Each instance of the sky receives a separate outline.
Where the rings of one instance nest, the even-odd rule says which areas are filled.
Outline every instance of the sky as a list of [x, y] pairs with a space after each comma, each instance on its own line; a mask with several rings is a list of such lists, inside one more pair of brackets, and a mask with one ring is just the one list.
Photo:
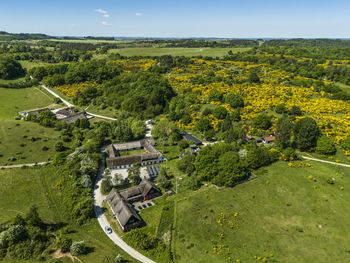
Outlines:
[[0, 31], [5, 31], [13, 33], [43, 33], [56, 36], [118, 36], [141, 37], [213, 37], [236, 38], [292, 38], [296, 37], [313, 38], [323, 37], [332, 38], [350, 38], [350, 0], [344, 0], [205, 0], [174, 0], [170, 1], [164, 0], [70, 0], [0, 0]]

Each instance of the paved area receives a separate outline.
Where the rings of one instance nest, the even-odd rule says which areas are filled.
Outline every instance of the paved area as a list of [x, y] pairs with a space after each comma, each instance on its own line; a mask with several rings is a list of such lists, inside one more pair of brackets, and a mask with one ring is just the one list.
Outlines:
[[145, 201], [141, 202], [142, 201], [138, 202], [134, 202], [132, 205], [138, 212], [149, 207], [155, 206], [155, 204], [151, 201]]

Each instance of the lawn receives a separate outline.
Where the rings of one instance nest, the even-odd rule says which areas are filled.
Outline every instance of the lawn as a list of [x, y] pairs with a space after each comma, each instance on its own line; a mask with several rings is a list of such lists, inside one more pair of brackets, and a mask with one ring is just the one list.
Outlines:
[[120, 155], [123, 156], [136, 155], [141, 154], [145, 154], [148, 152], [142, 148], [142, 149], [133, 150], [127, 151], [119, 151]]
[[[41, 217], [47, 222], [57, 223], [59, 222], [68, 223], [72, 232], [70, 237], [75, 241], [84, 240], [88, 246], [93, 248], [93, 251], [87, 255], [78, 257], [85, 263], [92, 262], [106, 262], [104, 263], [114, 262], [114, 259], [118, 253], [122, 253], [123, 257], [130, 260], [131, 259], [112, 243], [98, 224], [97, 220], [93, 220], [89, 223], [83, 226], [77, 226], [70, 223], [65, 219], [66, 211], [61, 201], [61, 192], [55, 188], [56, 181], [55, 168], [51, 167], [34, 168], [20, 169], [0, 170], [0, 194], [1, 192], [0, 205], [1, 212], [0, 219], [0, 224], [9, 221], [12, 217], [18, 213], [26, 213], [30, 206], [34, 204], [38, 206]], [[6, 257], [2, 262], [23, 262], [15, 260]], [[29, 263], [33, 261], [23, 261]], [[63, 262], [69, 262], [67, 259]]]
[[[0, 120], [0, 165], [4, 165], [21, 164], [47, 161], [54, 156], [55, 152], [54, 146], [60, 135], [60, 133], [52, 128], [48, 128], [41, 126], [37, 123], [22, 121]], [[47, 147], [44, 150], [43, 147]]]
[[189, 56], [187, 57], [196, 56], [203, 56], [218, 57], [222, 57], [227, 54], [230, 49], [234, 53], [247, 51], [252, 48], [247, 47], [237, 48], [238, 47], [224, 48], [172, 48], [150, 47], [136, 47], [134, 48], [130, 48], [112, 49], [108, 51], [111, 53], [118, 53], [124, 56], [160, 56], [164, 55], [181, 56]]
[[14, 117], [17, 116], [19, 111], [34, 109], [44, 107], [49, 105], [53, 103], [53, 99], [46, 94], [41, 91], [37, 88], [34, 87], [32, 88], [16, 89], [0, 88], [0, 120], [6, 119], [9, 120], [13, 120]]

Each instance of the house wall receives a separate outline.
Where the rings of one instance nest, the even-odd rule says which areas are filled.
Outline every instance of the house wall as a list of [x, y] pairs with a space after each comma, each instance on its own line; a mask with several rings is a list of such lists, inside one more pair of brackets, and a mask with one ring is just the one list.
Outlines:
[[150, 200], [157, 197], [161, 196], [161, 193], [159, 192], [154, 193], [149, 195], [147, 195], [144, 197], [144, 201]]
[[124, 226], [123, 231], [126, 232], [127, 232], [140, 226], [142, 224], [140, 223], [142, 222], [138, 221], [137, 222], [130, 224]]

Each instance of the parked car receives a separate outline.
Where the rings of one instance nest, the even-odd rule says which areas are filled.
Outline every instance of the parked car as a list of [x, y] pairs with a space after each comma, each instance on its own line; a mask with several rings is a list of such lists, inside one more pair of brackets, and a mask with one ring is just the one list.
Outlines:
[[108, 226], [107, 227], [106, 225], [105, 230], [108, 234], [111, 234], [112, 233], [112, 229]]

